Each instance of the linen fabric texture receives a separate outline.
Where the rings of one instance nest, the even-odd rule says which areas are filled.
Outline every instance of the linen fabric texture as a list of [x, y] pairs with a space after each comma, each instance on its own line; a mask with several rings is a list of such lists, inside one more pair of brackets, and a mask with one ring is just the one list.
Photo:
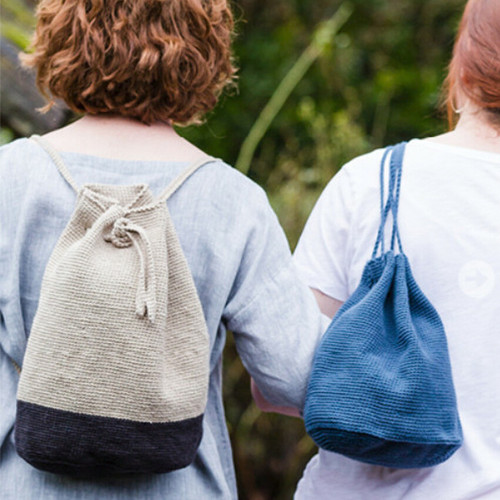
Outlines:
[[[366, 463], [397, 468], [418, 468], [434, 466], [448, 459], [461, 445], [463, 440], [451, 370], [445, 331], [439, 315], [420, 289], [413, 277], [407, 257], [403, 252], [397, 220], [405, 143], [386, 149], [380, 165], [380, 184], [381, 222], [372, 258], [365, 266], [359, 286], [336, 314], [324, 336], [316, 355], [307, 394], [304, 416], [307, 431], [320, 447]], [[393, 217], [389, 251], [385, 251], [385, 229], [389, 216]], [[387, 201], [384, 196], [384, 171], [390, 155]]]
[[[27, 463], [16, 453], [14, 428], [19, 377], [11, 361], [21, 365], [37, 308], [43, 274], [51, 255], [75, 208], [75, 192], [62, 177], [46, 152], [32, 141], [22, 138], [0, 148], [0, 497], [4, 500], [32, 500], [59, 498], [67, 500], [138, 500], [163, 500], [238, 499], [230, 440], [223, 401], [223, 354], [229, 329], [242, 362], [268, 400], [276, 405], [303, 408], [308, 379], [315, 350], [329, 322], [324, 323], [311, 290], [299, 279], [285, 235], [263, 189], [254, 182], [221, 160], [210, 162], [188, 179], [168, 200], [168, 209], [200, 298], [210, 338], [210, 354], [208, 399], [203, 418], [203, 436], [194, 460], [189, 466], [164, 474], [129, 475], [84, 479], [40, 471]], [[156, 198], [188, 166], [185, 161], [176, 159], [176, 150], [161, 161], [144, 158], [115, 159], [96, 156], [90, 150], [86, 153], [59, 151], [60, 155], [78, 185], [89, 183], [124, 185], [147, 183]]]
[[[87, 476], [117, 474], [161, 473], [185, 467], [193, 461], [202, 436], [202, 420], [207, 400], [209, 365], [209, 339], [204, 315], [191, 274], [172, 223], [166, 201], [191, 174], [214, 159], [205, 157], [185, 170], [156, 200], [146, 185], [122, 186], [88, 184], [79, 189], [75, 210], [52, 253], [43, 278], [39, 303], [27, 347], [18, 389], [16, 428], [16, 445], [19, 455], [34, 466], [46, 471]], [[33, 138], [48, 151], [68, 184], [78, 189], [59, 155], [40, 137]]]

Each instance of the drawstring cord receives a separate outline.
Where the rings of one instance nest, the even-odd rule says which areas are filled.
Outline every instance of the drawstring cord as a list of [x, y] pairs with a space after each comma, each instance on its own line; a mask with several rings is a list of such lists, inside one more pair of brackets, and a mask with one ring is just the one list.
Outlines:
[[[112, 229], [104, 238], [106, 242], [111, 243], [117, 248], [126, 248], [133, 245], [139, 258], [140, 269], [136, 297], [136, 313], [139, 317], [143, 318], [147, 317], [151, 322], [155, 321], [157, 307], [156, 294], [156, 276], [153, 251], [151, 243], [146, 231], [142, 227], [128, 219], [126, 215], [137, 212], [138, 209], [127, 209], [136, 202], [135, 201], [125, 209], [119, 205], [118, 201], [108, 197], [100, 196], [104, 199], [114, 204], [110, 207], [114, 213], [118, 209], [118, 218], [115, 218]], [[89, 199], [96, 203], [104, 213], [110, 211], [98, 196], [88, 188], [84, 188]], [[139, 194], [138, 198], [143, 196], [143, 189]], [[155, 207], [149, 207], [150, 210]]]
[[[372, 255], [372, 260], [376, 257], [379, 251], [382, 257], [385, 253], [385, 238], [384, 233], [389, 214], [392, 213], [392, 230], [390, 250], [395, 252], [396, 242], [399, 249], [399, 253], [403, 253], [402, 243], [400, 237], [397, 218], [398, 218], [399, 201], [401, 184], [402, 164], [406, 145], [406, 141], [397, 145], [386, 148], [381, 161], [380, 172], [380, 204], [381, 220], [374, 249]], [[389, 170], [388, 191], [387, 199], [385, 202], [384, 185], [384, 175], [386, 162], [390, 154]]]
[[134, 223], [125, 217], [119, 217], [114, 223], [111, 232], [103, 237], [105, 241], [111, 243], [117, 248], [126, 248], [133, 245], [139, 258], [140, 268], [136, 298], [136, 314], [142, 318], [147, 317], [151, 322], [155, 321], [157, 307], [156, 296], [156, 276], [152, 246], [146, 231], [140, 226]]

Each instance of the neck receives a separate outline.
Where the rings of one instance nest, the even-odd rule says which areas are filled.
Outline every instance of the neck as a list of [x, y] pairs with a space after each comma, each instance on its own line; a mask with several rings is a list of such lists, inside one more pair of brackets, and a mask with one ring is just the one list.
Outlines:
[[114, 115], [86, 115], [78, 120], [63, 128], [47, 134], [47, 138], [55, 148], [64, 151], [80, 153], [111, 158], [130, 160], [171, 161], [190, 161], [203, 153], [178, 135], [170, 123], [158, 122], [148, 125], [136, 120]]
[[460, 115], [458, 123], [453, 131], [430, 139], [434, 141], [458, 147], [500, 153], [500, 128], [494, 126], [489, 120], [485, 112], [481, 110], [470, 109], [468, 106]]
[[170, 122], [157, 122], [148, 125], [143, 123], [138, 120], [117, 115], [85, 115], [70, 126], [82, 130], [88, 129], [94, 132], [99, 131], [103, 133], [118, 133], [127, 134], [125, 133], [140, 134], [150, 136], [153, 134], [176, 134], [176, 133]]
[[485, 111], [464, 111], [461, 115], [455, 129], [458, 134], [470, 136], [474, 140], [478, 140], [492, 142], [496, 142], [500, 141], [500, 129], [494, 126], [489, 120]]

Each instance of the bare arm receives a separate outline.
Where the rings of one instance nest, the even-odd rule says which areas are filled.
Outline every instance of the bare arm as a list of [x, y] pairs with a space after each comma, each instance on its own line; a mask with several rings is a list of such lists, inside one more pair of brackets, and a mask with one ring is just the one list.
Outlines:
[[343, 302], [333, 298], [316, 289], [311, 289], [314, 295], [321, 311], [324, 314], [330, 318], [333, 318], [337, 312], [343, 304]]
[[[301, 416], [299, 410], [295, 408], [291, 408], [274, 406], [266, 400], [255, 383], [253, 379], [251, 381], [251, 391], [256, 404], [262, 411], [278, 413], [289, 416], [299, 417]], [[321, 311], [324, 314], [332, 319], [343, 304], [343, 302], [333, 298], [316, 289], [311, 289], [314, 295]]]

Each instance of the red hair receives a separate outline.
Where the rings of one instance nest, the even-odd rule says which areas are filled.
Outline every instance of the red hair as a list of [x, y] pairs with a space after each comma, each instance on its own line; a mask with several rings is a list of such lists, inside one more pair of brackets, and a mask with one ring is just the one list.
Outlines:
[[73, 111], [92, 114], [113, 113], [138, 119], [146, 123], [171, 120], [180, 124], [196, 123], [215, 106], [222, 90], [233, 82], [235, 73], [231, 53], [233, 18], [227, 0], [40, 0], [37, 11], [37, 24], [31, 54], [24, 56], [24, 63], [37, 69], [37, 83], [42, 92], [50, 101], [48, 108], [53, 104], [52, 97], [62, 98]]
[[450, 128], [454, 125], [456, 118], [456, 108], [457, 96], [461, 94], [466, 97], [479, 108], [488, 111], [488, 116], [494, 124], [500, 125], [500, 0], [468, 0], [460, 25], [446, 82], [446, 103]]

